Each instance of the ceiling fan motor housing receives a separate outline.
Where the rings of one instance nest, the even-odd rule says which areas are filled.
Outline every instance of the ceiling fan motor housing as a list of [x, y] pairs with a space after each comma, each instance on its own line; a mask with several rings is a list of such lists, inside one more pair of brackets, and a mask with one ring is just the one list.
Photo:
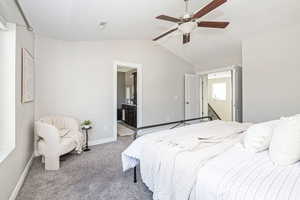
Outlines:
[[183, 19], [187, 19], [185, 20], [190, 19], [191, 19], [191, 15], [188, 13], [187, 13], [181, 18]]

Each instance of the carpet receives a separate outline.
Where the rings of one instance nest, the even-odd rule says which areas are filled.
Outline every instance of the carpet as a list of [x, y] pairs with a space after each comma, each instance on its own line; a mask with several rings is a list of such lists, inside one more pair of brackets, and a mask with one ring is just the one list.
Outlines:
[[142, 182], [138, 172], [138, 183], [134, 184], [133, 181], [133, 171], [131, 170], [125, 173], [122, 172], [121, 163], [121, 153], [132, 141], [132, 137], [120, 137], [117, 142], [95, 146], [91, 147], [91, 151], [82, 153], [81, 155], [71, 154], [64, 156], [60, 170], [56, 171], [45, 171], [40, 159], [41, 158], [35, 158], [23, 186], [20, 191], [17, 200], [152, 200], [152, 194]]

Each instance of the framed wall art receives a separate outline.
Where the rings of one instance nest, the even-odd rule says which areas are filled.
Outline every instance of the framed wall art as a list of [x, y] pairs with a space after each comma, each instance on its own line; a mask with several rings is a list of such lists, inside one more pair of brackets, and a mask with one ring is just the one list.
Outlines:
[[26, 103], [34, 101], [34, 59], [30, 52], [24, 48], [22, 48], [22, 103]]

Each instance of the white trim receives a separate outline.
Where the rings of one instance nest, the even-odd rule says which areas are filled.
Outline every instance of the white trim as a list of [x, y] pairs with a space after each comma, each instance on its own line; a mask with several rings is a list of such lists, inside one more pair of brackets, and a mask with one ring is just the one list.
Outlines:
[[0, 14], [0, 30], [3, 30], [7, 31], [8, 29], [7, 22], [4, 17], [3, 18]]
[[3, 101], [6, 106], [4, 107], [1, 106], [1, 111], [3, 115], [7, 118], [7, 122], [1, 126], [2, 132], [4, 133], [0, 138], [1, 142], [0, 147], [0, 163], [7, 158], [8, 155], [15, 149], [16, 143], [16, 126], [15, 122], [16, 116], [16, 91], [15, 93], [16, 85], [16, 54], [16, 25], [11, 23], [7, 24], [8, 28], [9, 27], [8, 31], [1, 31], [1, 34], [4, 39], [4, 50], [6, 51], [5, 55], [7, 58], [7, 60], [5, 59], [3, 69], [3, 73], [7, 75], [1, 78], [0, 84], [8, 85], [4, 88], [1, 88], [2, 92], [5, 97]]
[[10, 155], [11, 151], [12, 153], [15, 147], [13, 145], [12, 147], [5, 149], [1, 149], [0, 152], [0, 163], [4, 161], [9, 155]]
[[9, 199], [10, 200], [15, 200], [21, 188], [28, 173], [32, 163], [34, 156], [34, 154], [32, 154], [23, 171], [13, 191]]
[[89, 141], [89, 146], [93, 146], [97, 145], [102, 144], [113, 142], [117, 141], [116, 140], [116, 138], [114, 137], [110, 137], [108, 138], [104, 138], [102, 139]]
[[226, 71], [213, 73], [209, 73], [208, 75], [208, 79], [215, 79], [226, 78], [230, 78], [232, 76], [231, 71], [233, 70], [228, 70]]
[[236, 97], [237, 93], [236, 88], [236, 70], [231, 70], [231, 82], [232, 94], [231, 98], [232, 96], [231, 102], [232, 106], [231, 111], [231, 116], [233, 121], [237, 121], [236, 118]]
[[117, 138], [117, 74], [118, 66], [125, 66], [131, 68], [137, 69], [137, 75], [138, 73], [137, 80], [137, 127], [141, 127], [143, 123], [142, 116], [142, 91], [142, 65], [140, 64], [130, 63], [119, 61], [115, 61], [113, 65], [113, 108], [112, 106], [113, 112], [113, 127], [114, 137]]
[[200, 84], [199, 90], [200, 94], [199, 92], [199, 97], [200, 111], [200, 117], [201, 117], [205, 116], [203, 114], [203, 102], [202, 104], [203, 98], [203, 76], [199, 75], [199, 86]]
[[214, 73], [219, 72], [234, 70], [235, 69], [240, 68], [242, 67], [238, 65], [234, 65], [229, 67], [218, 68], [210, 70], [204, 71], [196, 72], [196, 74], [203, 75]]

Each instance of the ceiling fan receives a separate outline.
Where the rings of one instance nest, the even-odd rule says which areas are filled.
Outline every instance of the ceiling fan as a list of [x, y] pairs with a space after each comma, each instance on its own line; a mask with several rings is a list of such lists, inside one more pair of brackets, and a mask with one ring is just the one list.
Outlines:
[[185, 2], [185, 13], [183, 17], [178, 18], [172, 17], [165, 15], [161, 15], [155, 18], [158, 19], [177, 23], [177, 27], [170, 30], [153, 39], [153, 41], [156, 41], [160, 39], [177, 30], [178, 30], [183, 33], [183, 44], [189, 43], [190, 41], [190, 33], [198, 27], [215, 28], [226, 28], [229, 24], [229, 22], [209, 21], [197, 21], [197, 20], [228, 1], [226, 0], [214, 0], [203, 8], [194, 14], [190, 14], [189, 11], [189, 0], [184, 0]]

